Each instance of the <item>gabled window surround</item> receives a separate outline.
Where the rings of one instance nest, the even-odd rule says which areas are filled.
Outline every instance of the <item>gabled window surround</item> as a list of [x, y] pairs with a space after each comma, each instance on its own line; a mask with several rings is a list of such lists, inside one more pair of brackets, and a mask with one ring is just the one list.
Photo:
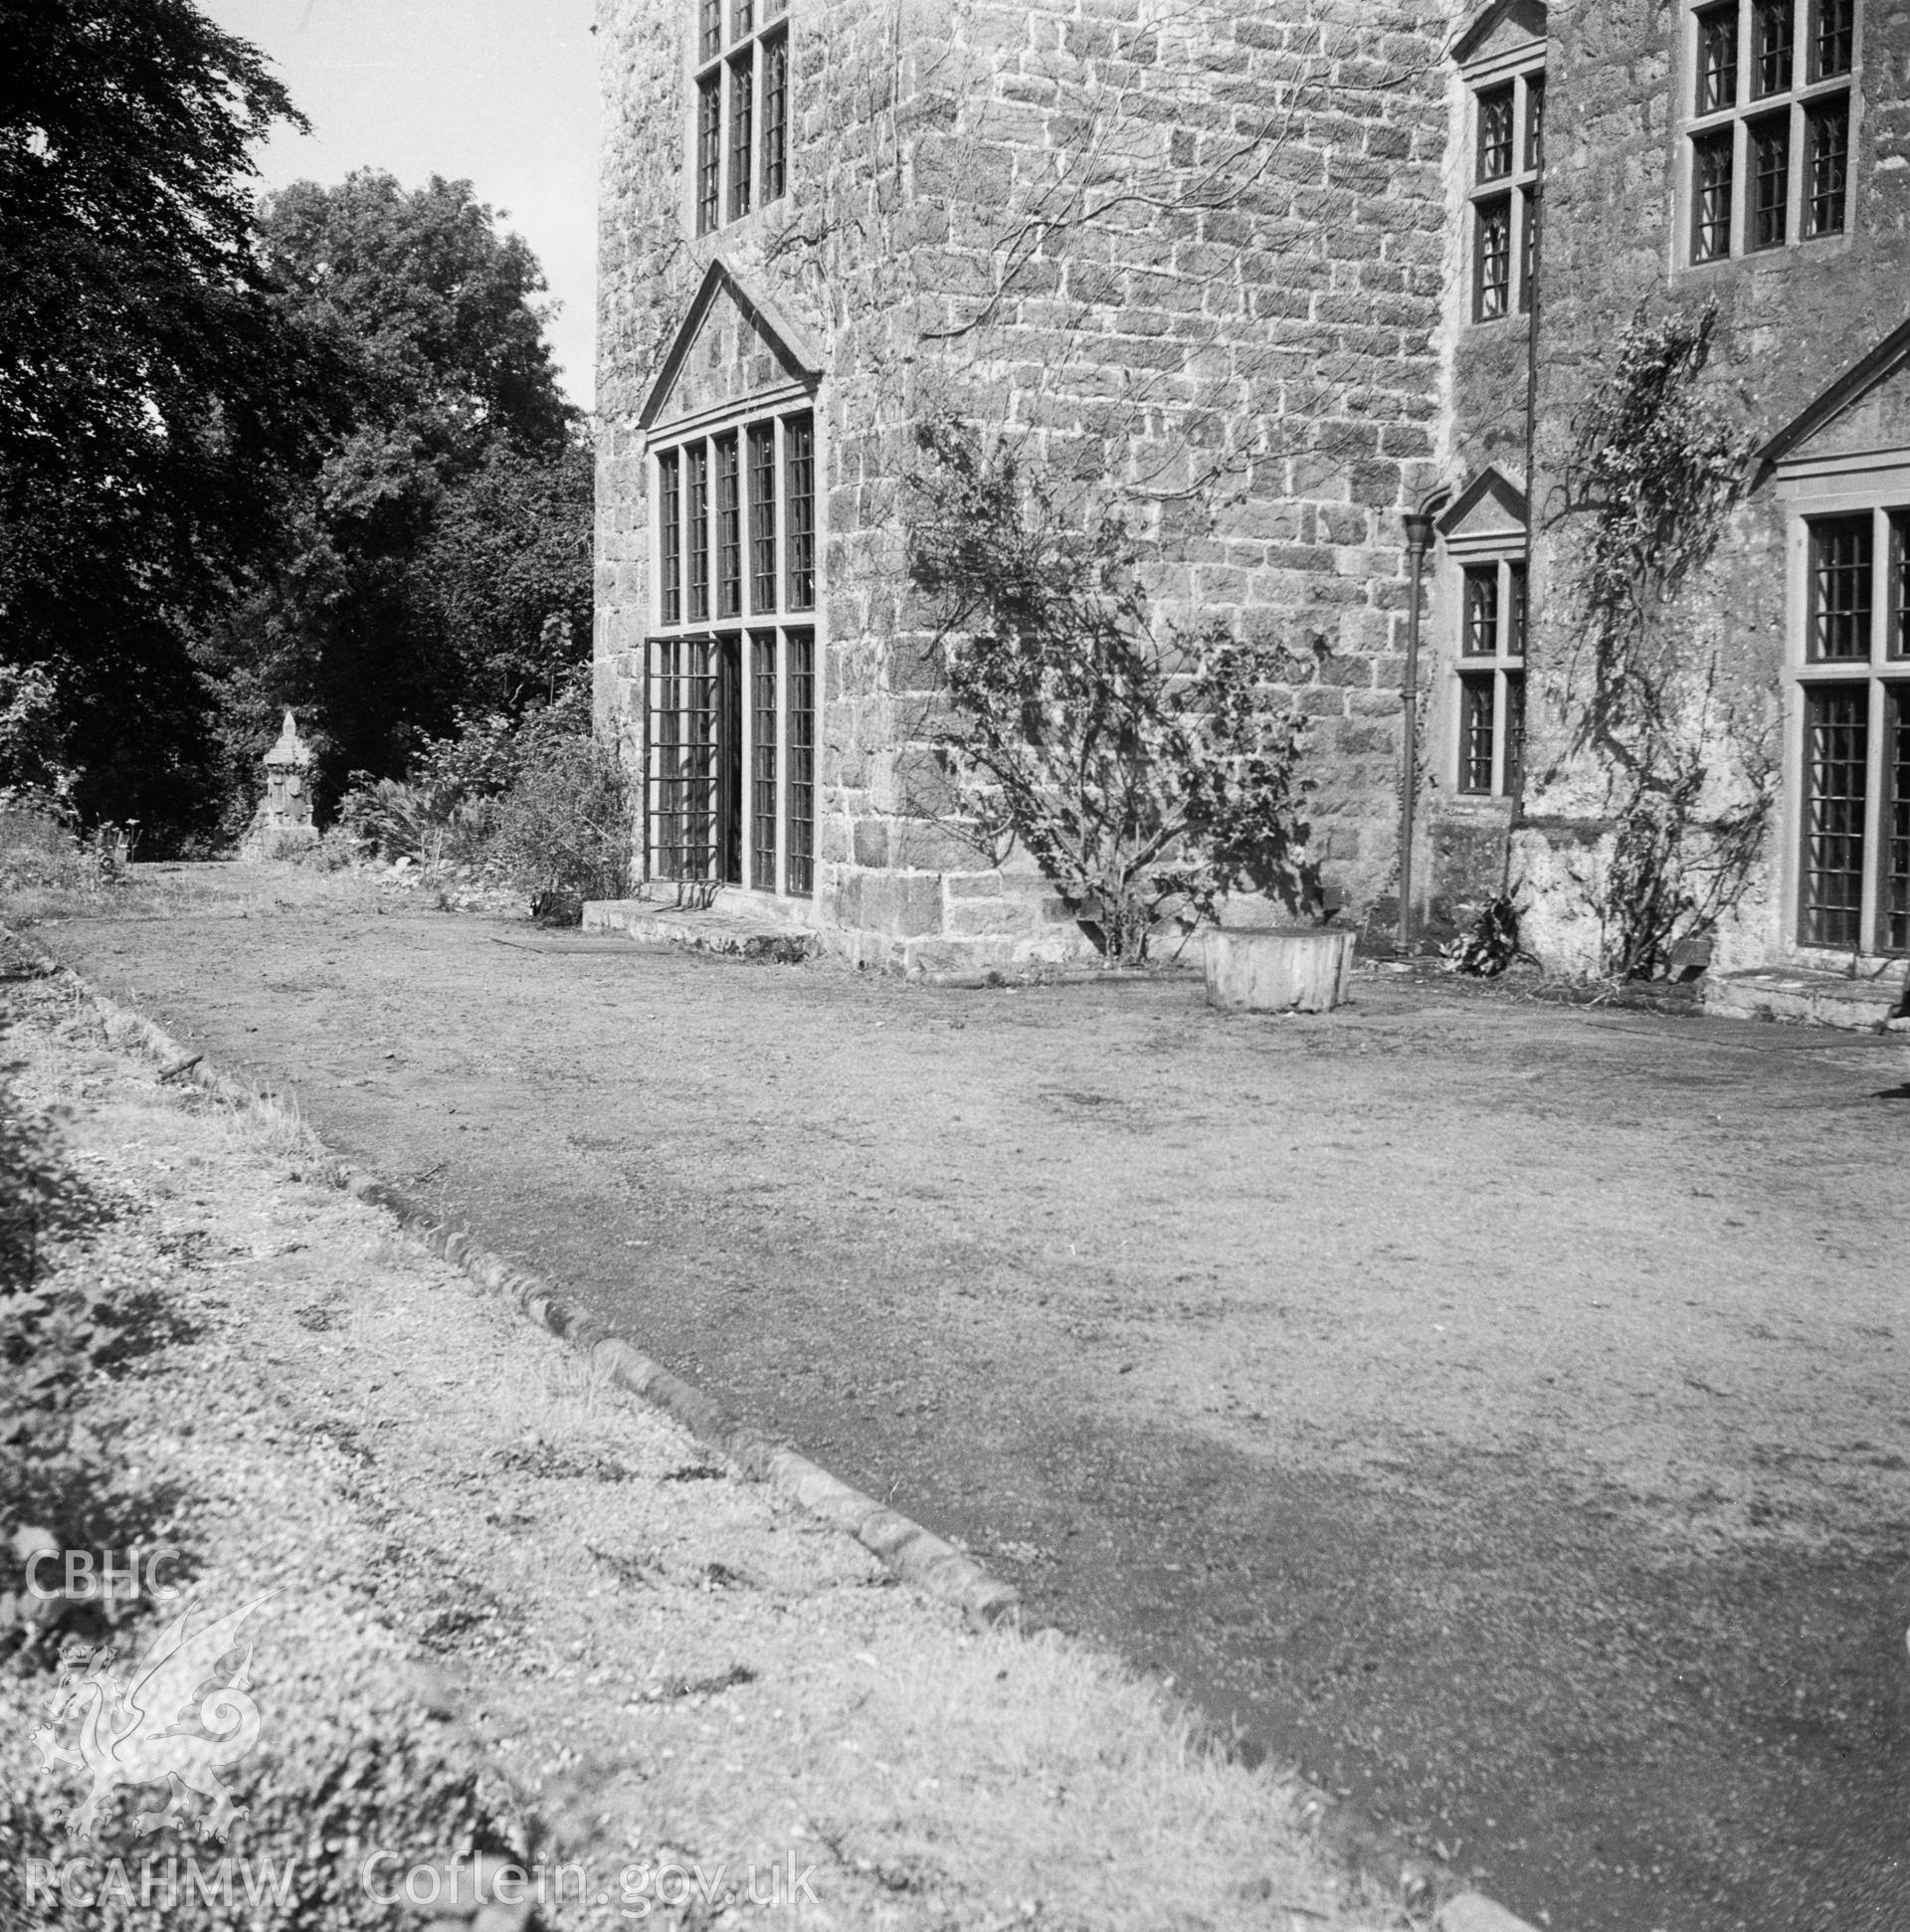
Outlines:
[[1529, 624], [1527, 508], [1522, 490], [1493, 467], [1477, 473], [1436, 519], [1440, 542], [1437, 605], [1442, 643], [1438, 708], [1432, 721], [1437, 776], [1457, 800], [1501, 806], [1518, 802], [1524, 778], [1526, 671]]
[[814, 892], [817, 766], [817, 455], [814, 411], [749, 411], [691, 434], [661, 435], [652, 447], [656, 587], [646, 669], [649, 760], [646, 789], [646, 850], [652, 878], [734, 885], [804, 897]]

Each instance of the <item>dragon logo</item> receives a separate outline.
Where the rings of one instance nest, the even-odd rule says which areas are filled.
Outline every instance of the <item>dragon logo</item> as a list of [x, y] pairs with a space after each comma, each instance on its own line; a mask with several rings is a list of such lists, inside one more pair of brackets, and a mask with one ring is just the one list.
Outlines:
[[[83, 1801], [63, 1814], [71, 1839], [90, 1838], [102, 1801], [118, 1786], [170, 1785], [169, 1802], [161, 1812], [141, 1812], [133, 1821], [134, 1835], [143, 1835], [175, 1816], [189, 1790], [213, 1802], [200, 1824], [199, 1836], [224, 1842], [233, 1821], [248, 1814], [234, 1805], [217, 1772], [244, 1759], [258, 1742], [260, 1710], [248, 1692], [252, 1645], [236, 1646], [236, 1631], [268, 1598], [263, 1596], [243, 1608], [193, 1630], [195, 1599], [161, 1630], [127, 1677], [115, 1672], [113, 1646], [73, 1645], [63, 1652], [56, 1688], [46, 1707], [55, 1722], [36, 1731], [33, 1737], [48, 1768], [91, 1775], [93, 1785]], [[80, 1721], [77, 1749], [60, 1742], [59, 1729], [74, 1714]]]

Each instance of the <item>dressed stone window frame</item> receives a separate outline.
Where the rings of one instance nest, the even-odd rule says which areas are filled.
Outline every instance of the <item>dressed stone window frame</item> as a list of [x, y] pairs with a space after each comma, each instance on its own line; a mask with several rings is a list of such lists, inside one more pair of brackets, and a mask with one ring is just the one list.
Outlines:
[[793, 95], [789, 0], [691, 0], [687, 170], [689, 227], [697, 238], [711, 236], [787, 195]]
[[[1787, 461], [1777, 483], [1786, 518], [1787, 608], [1784, 882], [1780, 896], [1786, 949], [1815, 960], [1902, 960], [1910, 951], [1910, 450]], [[1867, 539], [1859, 573], [1845, 538], [1859, 534]]]
[[1537, 289], [1542, 235], [1542, 187], [1544, 162], [1545, 42], [1533, 38], [1460, 65], [1464, 93], [1464, 147], [1467, 189], [1464, 214], [1465, 317], [1470, 325], [1484, 325], [1528, 315]]
[[[1678, 265], [1702, 271], [1733, 260], [1781, 261], [1823, 250], [1849, 234], [1854, 218], [1858, 143], [1863, 93], [1863, 0], [1683, 0], [1676, 113], [1680, 219], [1673, 229]], [[1772, 31], [1788, 24], [1788, 41]]]
[[[1530, 619], [1528, 564], [1525, 547], [1494, 538], [1448, 537], [1445, 546], [1454, 589], [1456, 625], [1446, 663], [1451, 722], [1446, 735], [1446, 774], [1455, 797], [1483, 801], [1516, 802], [1523, 784], [1527, 651]], [[1480, 612], [1481, 592], [1489, 601], [1489, 614]]]
[[649, 879], [723, 886], [804, 899], [815, 893], [822, 653], [820, 591], [823, 533], [819, 413], [809, 391], [796, 388], [650, 432], [646, 453], [654, 508], [651, 553], [653, 585], [645, 665], [645, 873]]

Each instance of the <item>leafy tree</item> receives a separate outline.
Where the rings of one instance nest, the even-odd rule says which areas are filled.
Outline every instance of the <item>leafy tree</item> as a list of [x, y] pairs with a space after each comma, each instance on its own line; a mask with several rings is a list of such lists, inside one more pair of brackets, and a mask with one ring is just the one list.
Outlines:
[[496, 233], [494, 211], [473, 199], [472, 183], [433, 177], [424, 188], [408, 192], [389, 174], [364, 169], [332, 189], [302, 182], [270, 199], [260, 215], [263, 255], [307, 324], [333, 337], [352, 358], [360, 439], [395, 435], [415, 440], [416, 450], [445, 476], [475, 466], [498, 441], [524, 452], [552, 453], [562, 445], [572, 415], [560, 396], [542, 331], [544, 280], [534, 254], [520, 237]]
[[1141, 960], [1163, 916], [1210, 917], [1222, 895], [1247, 884], [1297, 905], [1311, 893], [1297, 765], [1303, 723], [1291, 707], [1274, 703], [1274, 654], [1235, 640], [1223, 625], [1164, 640], [1154, 630], [1127, 525], [1111, 511], [1080, 527], [1063, 518], [1043, 476], [1025, 472], [1012, 451], [985, 452], [975, 435], [953, 422], [930, 420], [917, 434], [927, 463], [910, 482], [909, 576], [937, 610], [953, 714], [930, 739], [958, 781], [950, 819], [996, 857], [1023, 846], [1111, 961]]
[[477, 469], [446, 490], [413, 566], [410, 589], [422, 614], [449, 642], [462, 706], [516, 712], [527, 702], [549, 701], [588, 652], [591, 592], [594, 468], [589, 445], [577, 435], [549, 460], [494, 446]]
[[0, 621], [8, 670], [39, 673], [56, 693], [46, 727], [79, 774], [74, 800], [88, 816], [136, 817], [178, 835], [205, 804], [207, 697], [188, 655], [192, 626], [220, 607], [278, 525], [281, 478], [303, 463], [338, 394], [334, 360], [289, 322], [254, 247], [247, 145], [282, 120], [302, 124], [257, 49], [217, 29], [186, 0], [0, 0]]
[[261, 216], [263, 254], [298, 321], [345, 363], [350, 421], [303, 483], [271, 583], [211, 642], [208, 657], [224, 695], [223, 736], [241, 819], [280, 705], [298, 705], [320, 751], [320, 787], [334, 795], [349, 771], [400, 775], [420, 743], [451, 731], [461, 710], [516, 708], [547, 694], [587, 645], [590, 602], [590, 456], [575, 412], [563, 402], [542, 334], [542, 271], [521, 238], [502, 234], [468, 182], [438, 179], [410, 192], [388, 175], [365, 170], [330, 188], [303, 182], [267, 202]]

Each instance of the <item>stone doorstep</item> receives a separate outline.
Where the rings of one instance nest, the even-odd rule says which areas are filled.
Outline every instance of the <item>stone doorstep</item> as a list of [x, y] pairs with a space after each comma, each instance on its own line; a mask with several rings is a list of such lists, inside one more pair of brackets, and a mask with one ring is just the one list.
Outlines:
[[792, 920], [741, 915], [717, 908], [701, 911], [645, 900], [585, 901], [581, 925], [586, 932], [619, 932], [633, 940], [677, 944], [696, 950], [754, 959], [768, 959], [793, 963], [818, 955], [824, 950], [821, 934]]
[[1874, 1032], [1883, 1030], [1901, 1010], [1904, 996], [1899, 984], [1809, 970], [1768, 968], [1705, 977], [1699, 989], [1702, 1009], [1707, 1015], [1811, 1024], [1848, 1031]]

